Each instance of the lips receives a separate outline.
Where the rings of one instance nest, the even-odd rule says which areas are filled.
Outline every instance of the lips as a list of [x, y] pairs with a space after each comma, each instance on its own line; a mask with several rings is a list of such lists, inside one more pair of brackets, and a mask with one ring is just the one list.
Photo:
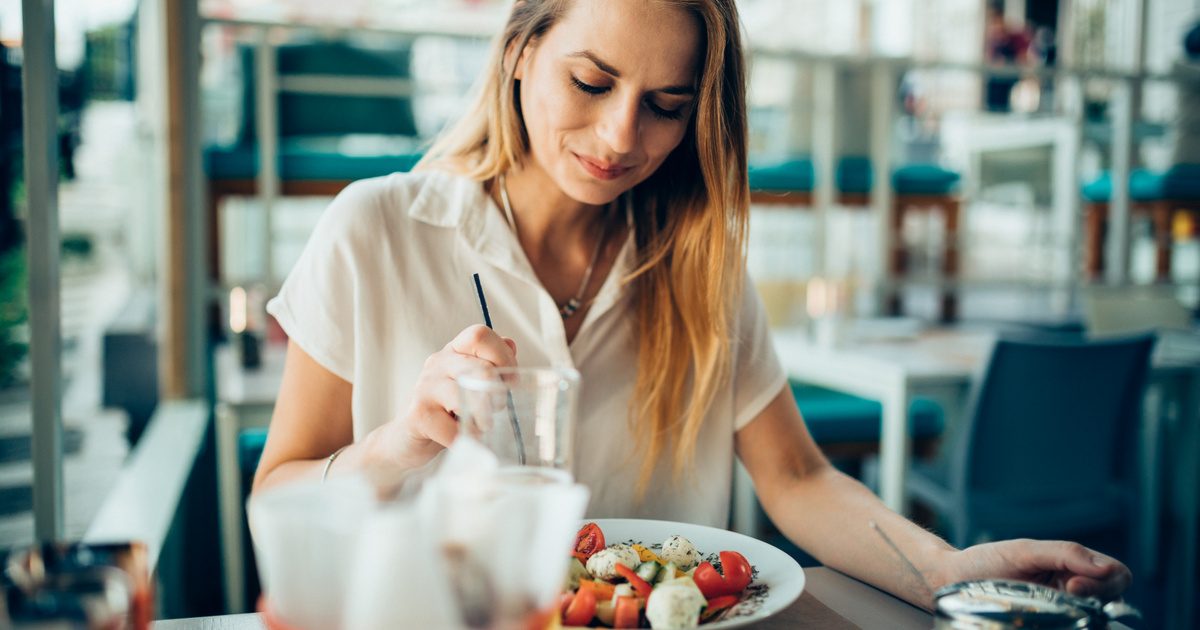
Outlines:
[[585, 157], [578, 154], [574, 154], [577, 159], [586, 171], [594, 177], [603, 180], [612, 180], [618, 178], [628, 172], [632, 168], [616, 164], [608, 163]]

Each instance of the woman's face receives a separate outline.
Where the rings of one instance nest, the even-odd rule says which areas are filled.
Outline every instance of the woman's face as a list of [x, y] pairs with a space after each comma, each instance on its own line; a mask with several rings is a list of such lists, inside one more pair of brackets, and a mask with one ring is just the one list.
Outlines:
[[576, 0], [561, 19], [523, 52], [514, 73], [520, 83], [520, 101], [534, 162], [566, 195], [584, 204], [605, 204], [650, 176], [683, 139], [693, 110], [702, 34], [695, 17], [681, 9], [643, 0]]

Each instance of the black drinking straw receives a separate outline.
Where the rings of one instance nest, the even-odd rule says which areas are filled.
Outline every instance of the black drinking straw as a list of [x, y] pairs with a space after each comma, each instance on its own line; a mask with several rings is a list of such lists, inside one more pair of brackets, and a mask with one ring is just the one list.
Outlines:
[[[507, 404], [511, 426], [516, 440], [518, 464], [525, 465], [526, 459], [522, 435], [518, 420], [516, 415], [515, 406], [512, 396], [511, 391], [506, 391], [507, 397]], [[485, 325], [490, 329], [494, 330], [490, 316], [480, 278], [478, 273], [474, 273], [473, 277], [481, 310], [484, 320]]]
[[478, 273], [474, 273], [473, 276], [478, 298], [485, 324], [490, 329], [494, 329], [491, 320], [484, 292], [482, 287], [480, 278]]

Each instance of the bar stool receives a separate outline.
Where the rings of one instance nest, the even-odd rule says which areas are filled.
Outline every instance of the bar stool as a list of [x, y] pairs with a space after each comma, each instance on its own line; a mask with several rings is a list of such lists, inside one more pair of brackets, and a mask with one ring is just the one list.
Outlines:
[[[1200, 217], [1200, 164], [1178, 164], [1161, 173], [1143, 169], [1134, 169], [1130, 174], [1129, 189], [1131, 215], [1149, 215], [1156, 244], [1155, 269], [1156, 282], [1169, 282], [1171, 273], [1172, 227], [1178, 219], [1189, 216], [1194, 226]], [[1084, 271], [1088, 280], [1098, 280], [1104, 271], [1104, 242], [1107, 226], [1112, 188], [1111, 173], [1105, 172], [1096, 179], [1084, 185], [1081, 192], [1085, 202], [1084, 249]]]
[[855, 207], [867, 207], [870, 202], [870, 194], [873, 184], [873, 173], [870, 158], [863, 156], [844, 156], [838, 160], [835, 175], [835, 184], [837, 191], [837, 202], [841, 205]]
[[[959, 271], [959, 232], [961, 204], [956, 189], [961, 176], [957, 173], [932, 164], [915, 164], [898, 167], [893, 173], [894, 200], [889, 235], [891, 255], [888, 260], [889, 277], [897, 281], [902, 280], [908, 271], [909, 261], [902, 230], [908, 212], [940, 212], [944, 219], [945, 238], [941, 269], [943, 283], [940, 302], [940, 321], [949, 322], [957, 318], [957, 299], [955, 282]], [[886, 311], [891, 315], [900, 315], [904, 311], [899, 287], [894, 285], [889, 287], [885, 302]]]
[[815, 168], [811, 158], [801, 156], [774, 163], [762, 163], [750, 166], [748, 175], [751, 192], [751, 204], [812, 207], [812, 199], [815, 182]]

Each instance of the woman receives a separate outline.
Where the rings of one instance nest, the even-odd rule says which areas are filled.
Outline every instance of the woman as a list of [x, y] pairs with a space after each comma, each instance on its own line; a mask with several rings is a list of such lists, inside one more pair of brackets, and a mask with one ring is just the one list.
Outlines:
[[[725, 526], [734, 453], [746, 464], [768, 514], [790, 538], [823, 562], [928, 608], [931, 595], [867, 526], [872, 519], [887, 531], [933, 586], [975, 577], [1017, 577], [1064, 584], [1073, 591], [1116, 595], [1129, 581], [1128, 569], [1113, 559], [1067, 542], [1010, 541], [957, 550], [885, 508], [866, 488], [832, 468], [807, 433], [770, 342], [761, 306], [745, 282], [743, 250], [748, 209], [744, 65], [733, 0], [523, 0], [516, 3], [473, 109], [431, 149], [418, 172], [356, 183], [335, 200], [270, 310], [291, 336], [287, 364], [269, 438], [255, 481], [256, 490], [290, 480], [359, 471], [394, 478], [425, 464], [455, 438], [455, 373], [482, 366], [571, 364], [584, 375], [575, 453], [576, 477], [592, 489], [592, 517], [659, 517]], [[481, 273], [498, 335], [481, 326], [470, 277]]]

